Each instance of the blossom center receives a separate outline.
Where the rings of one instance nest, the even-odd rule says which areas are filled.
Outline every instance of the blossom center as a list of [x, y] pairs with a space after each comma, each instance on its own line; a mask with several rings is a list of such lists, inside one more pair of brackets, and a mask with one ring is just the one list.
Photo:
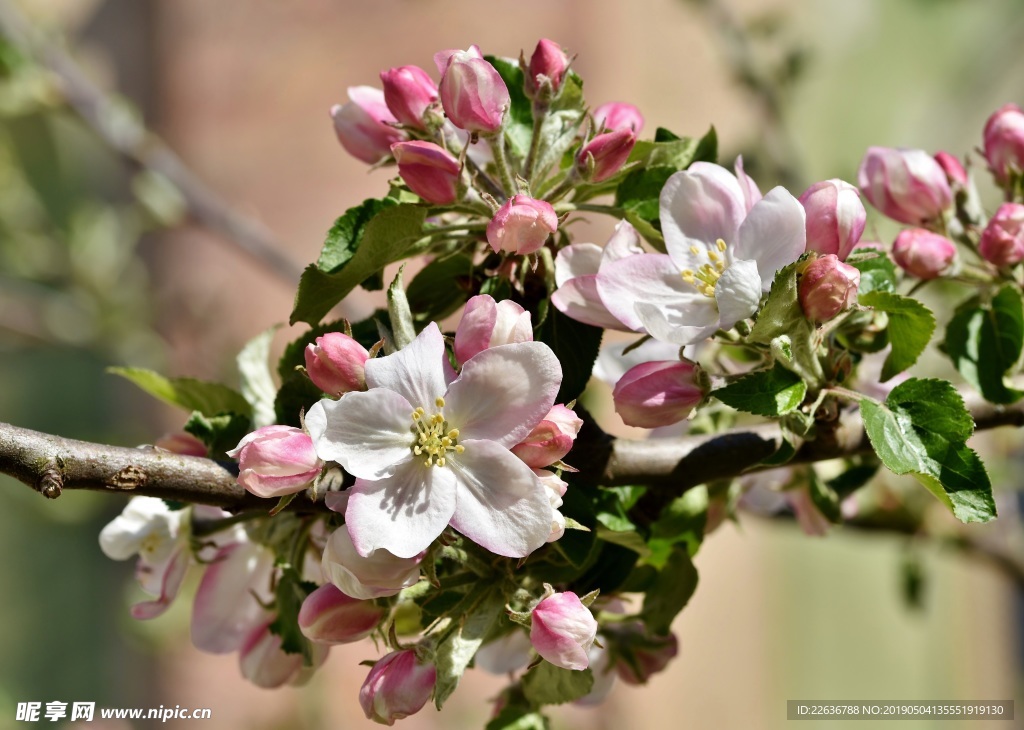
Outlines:
[[726, 268], [727, 264], [724, 256], [727, 246], [724, 240], [719, 238], [713, 247], [709, 246], [703, 249], [695, 244], [690, 247], [691, 252], [696, 256], [704, 254], [708, 261], [695, 270], [691, 269], [686, 269], [681, 272], [682, 279], [702, 294], [713, 299], [717, 282]]
[[[459, 430], [450, 427], [441, 410], [428, 416], [424, 407], [418, 406], [411, 415], [412, 423], [411, 431], [414, 435], [414, 440], [411, 446], [413, 453], [417, 456], [426, 456], [424, 463], [428, 466], [446, 466], [448, 453], [463, 454], [465, 447], [458, 444]], [[436, 397], [435, 402], [436, 409], [443, 409], [445, 402], [442, 397]]]

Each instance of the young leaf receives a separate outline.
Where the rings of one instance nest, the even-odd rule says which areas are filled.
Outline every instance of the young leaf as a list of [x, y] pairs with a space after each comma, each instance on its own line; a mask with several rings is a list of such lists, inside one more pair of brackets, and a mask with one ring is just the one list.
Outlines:
[[798, 375], [776, 363], [772, 369], [753, 372], [723, 388], [713, 391], [711, 394], [727, 405], [742, 411], [768, 417], [777, 417], [795, 410], [802, 404], [807, 391], [807, 385]]
[[[824, 376], [816, 351], [813, 325], [805, 316], [798, 301], [798, 275], [804, 264], [803, 258], [778, 271], [772, 285], [767, 301], [759, 313], [749, 338], [753, 342], [771, 346], [774, 341], [788, 348], [789, 353], [784, 359], [784, 364], [808, 382], [820, 382]], [[773, 346], [773, 353], [780, 357], [783, 353]]]
[[434, 699], [436, 707], [440, 709], [455, 689], [462, 675], [493, 626], [504, 615], [505, 598], [495, 587], [493, 583], [483, 582], [475, 589], [477, 593], [475, 602], [458, 627], [453, 630], [438, 646], [436, 652], [436, 662], [437, 676]]
[[885, 312], [888, 316], [888, 339], [892, 348], [882, 368], [881, 380], [885, 381], [904, 371], [915, 363], [929, 342], [935, 329], [935, 317], [924, 305], [914, 299], [888, 292], [877, 290], [859, 297], [860, 304]]
[[656, 522], [651, 525], [648, 546], [651, 552], [646, 562], [661, 570], [670, 556], [673, 546], [683, 543], [691, 557], [696, 555], [702, 542], [706, 525], [709, 502], [709, 494], [706, 486], [702, 485], [688, 490], [662, 510]]
[[226, 413], [208, 417], [198, 411], [194, 411], [184, 426], [183, 430], [199, 439], [207, 446], [210, 458], [221, 460], [227, 459], [226, 452], [235, 448], [244, 436], [249, 433], [251, 424], [248, 416], [232, 413]]
[[686, 605], [697, 587], [698, 575], [685, 545], [676, 545], [645, 597], [642, 612], [645, 623], [655, 633], [664, 635], [668, 633], [672, 622], [676, 616]]
[[549, 730], [550, 724], [544, 715], [528, 707], [523, 707], [517, 704], [507, 705], [492, 719], [487, 724], [484, 730]]
[[523, 692], [529, 702], [536, 707], [562, 704], [580, 699], [591, 691], [594, 681], [592, 669], [578, 671], [561, 668], [543, 660], [523, 676], [522, 683]]
[[317, 263], [317, 268], [326, 273], [337, 273], [354, 255], [365, 227], [382, 209], [396, 204], [391, 200], [366, 199], [363, 203], [348, 210], [338, 218], [328, 232]]
[[855, 267], [861, 272], [860, 284], [858, 290], [860, 296], [876, 291], [891, 292], [895, 290], [896, 278], [896, 266], [887, 256], [874, 249], [868, 248], [858, 248], [853, 251], [847, 259], [846, 263]]
[[107, 372], [126, 378], [151, 395], [169, 404], [181, 407], [190, 411], [198, 411], [208, 416], [229, 412], [248, 415], [252, 409], [244, 397], [236, 391], [222, 384], [202, 381], [190, 378], [169, 378], [147, 369], [122, 367], [110, 367]]
[[545, 343], [552, 349], [562, 365], [563, 377], [561, 387], [555, 402], [563, 403], [578, 397], [587, 385], [597, 356], [603, 334], [603, 329], [573, 320], [552, 307], [544, 323], [535, 334], [535, 339]]
[[524, 91], [524, 75], [516, 60], [485, 55], [485, 60], [497, 70], [509, 91], [510, 99], [510, 107], [504, 127], [504, 134], [515, 155], [520, 158], [525, 158], [531, 142], [533, 122], [532, 105]]
[[389, 318], [392, 332], [396, 346], [400, 349], [412, 342], [416, 335], [408, 300], [402, 281], [402, 275], [405, 267], [404, 263], [388, 288], [387, 297]]
[[457, 254], [430, 262], [411, 280], [406, 293], [414, 319], [418, 323], [426, 323], [442, 320], [467, 301], [472, 284], [473, 272], [473, 262], [468, 256]]
[[276, 420], [278, 424], [296, 427], [301, 427], [300, 413], [307, 412], [312, 405], [324, 397], [323, 392], [303, 373], [294, 371], [284, 378], [275, 398], [274, 405]]
[[277, 392], [268, 364], [270, 345], [274, 334], [279, 327], [274, 326], [249, 341], [238, 354], [236, 361], [241, 377], [241, 393], [252, 408], [254, 426], [258, 428], [273, 424], [275, 420], [274, 402]]
[[[343, 255], [330, 258], [329, 263], [341, 259], [341, 263], [326, 271], [316, 265], [311, 265], [303, 272], [289, 324], [303, 321], [315, 326], [327, 312], [363, 281], [389, 264], [408, 255], [422, 235], [422, 228], [427, 208], [406, 204], [380, 205], [375, 214], [362, 225], [353, 227], [353, 238], [345, 240], [345, 247], [332, 247], [332, 251], [341, 250], [352, 253], [347, 258]], [[373, 201], [369, 201], [361, 207], [367, 210], [374, 210]], [[362, 222], [365, 213], [357, 217]]]
[[965, 443], [974, 431], [974, 423], [961, 398], [950, 382], [940, 380], [911, 378], [892, 390], [884, 404], [865, 398], [860, 405], [864, 426], [873, 448], [886, 467], [898, 475], [911, 474], [949, 508], [957, 518], [964, 522], [986, 522], [997, 516], [990, 481], [982, 461]]
[[979, 298], [975, 297], [959, 307], [956, 313], [947, 326], [944, 349], [961, 375], [989, 401], [998, 404], [1011, 404], [1023, 397], [1024, 392], [1007, 386], [1004, 377], [1018, 363], [1024, 343], [1024, 311], [1020, 292], [1014, 284], [1006, 284], [987, 306], [981, 304]]
[[303, 635], [298, 625], [298, 615], [305, 598], [316, 588], [315, 584], [304, 582], [294, 568], [288, 566], [282, 572], [276, 588], [276, 617], [269, 627], [269, 631], [282, 638], [281, 649], [287, 654], [302, 654], [305, 666], [312, 666], [312, 647], [309, 640]]

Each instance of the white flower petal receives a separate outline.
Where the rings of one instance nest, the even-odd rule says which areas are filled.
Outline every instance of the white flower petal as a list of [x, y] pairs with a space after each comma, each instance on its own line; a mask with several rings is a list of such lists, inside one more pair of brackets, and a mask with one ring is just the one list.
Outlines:
[[641, 254], [624, 258], [604, 265], [597, 278], [598, 290], [601, 300], [610, 313], [627, 327], [636, 331], [643, 330], [643, 324], [635, 309], [636, 303], [646, 303], [661, 308], [671, 308], [688, 299], [703, 298], [693, 287], [682, 280], [679, 269], [666, 254]]
[[547, 345], [537, 342], [526, 342], [489, 348], [469, 359], [445, 396], [444, 414], [450, 426], [460, 431], [460, 439], [485, 439], [509, 448], [522, 441], [550, 410], [561, 383], [562, 373], [558, 359]]
[[258, 602], [272, 599], [271, 578], [274, 568], [274, 553], [258, 543], [247, 542], [228, 546], [219, 551], [214, 561], [207, 566], [196, 592], [191, 624], [192, 643], [202, 651], [220, 654], [232, 652], [240, 648], [249, 634], [269, 617], [269, 612]]
[[313, 406], [304, 419], [319, 458], [338, 462], [354, 477], [367, 479], [378, 479], [389, 476], [402, 464], [411, 459], [413, 436], [411, 432], [413, 406], [401, 395], [390, 390], [381, 388], [365, 392], [346, 393], [339, 401], [324, 399]]
[[719, 328], [726, 330], [731, 329], [738, 321], [751, 316], [757, 311], [762, 294], [761, 280], [756, 262], [742, 260], [736, 261], [723, 272], [716, 285], [715, 292], [720, 318]]
[[616, 226], [615, 231], [606, 244], [603, 252], [602, 263], [606, 264], [634, 254], [644, 253], [641, 243], [641, 238], [634, 226], [625, 220], [621, 220]]
[[701, 295], [673, 308], [664, 308], [645, 303], [637, 303], [636, 310], [643, 322], [644, 326], [653, 338], [680, 346], [701, 342], [711, 336], [719, 327], [719, 315], [714, 300]]
[[565, 247], [558, 252], [555, 261], [555, 278], [557, 286], [561, 287], [572, 278], [597, 274], [605, 251], [599, 246], [592, 243], [579, 243]]
[[[714, 164], [697, 162], [687, 170], [673, 174], [663, 187], [660, 198], [660, 219], [668, 253], [679, 270], [689, 269], [696, 270], [708, 262], [705, 251], [720, 238], [730, 246], [735, 243], [738, 229], [746, 213], [744, 194], [737, 179], [726, 169]], [[696, 255], [689, 249], [695, 245], [699, 250]]]
[[551, 303], [564, 314], [577, 321], [607, 329], [629, 331], [604, 305], [599, 295], [596, 275], [574, 277], [562, 285], [551, 295]]
[[739, 238], [732, 253], [734, 259], [756, 261], [764, 292], [768, 290], [776, 272], [783, 267], [795, 261], [804, 253], [806, 245], [805, 212], [798, 200], [782, 187], [776, 187], [755, 204], [739, 229]]
[[491, 441], [464, 441], [465, 451], [449, 463], [457, 478], [457, 499], [455, 513], [451, 521], [452, 527], [491, 552], [508, 557], [524, 557], [545, 543], [551, 531], [552, 511], [546, 490], [531, 469], [506, 449]]
[[381, 547], [399, 558], [412, 558], [427, 548], [443, 531], [451, 519], [456, 507], [456, 478], [450, 466], [426, 466], [421, 459], [417, 458], [404, 464], [390, 477], [374, 481], [358, 479], [351, 489], [346, 512], [346, 523], [350, 537], [358, 553], [365, 557]]
[[384, 388], [402, 395], [414, 408], [421, 406], [429, 410], [437, 397], [443, 394], [450, 379], [446, 367], [450, 371], [442, 335], [436, 324], [432, 322], [408, 345], [394, 354], [369, 360], [365, 364], [366, 381], [369, 388]]

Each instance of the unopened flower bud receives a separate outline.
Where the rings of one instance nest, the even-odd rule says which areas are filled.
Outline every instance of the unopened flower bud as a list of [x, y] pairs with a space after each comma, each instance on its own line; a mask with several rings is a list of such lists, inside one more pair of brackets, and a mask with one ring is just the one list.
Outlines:
[[260, 497], [277, 497], [298, 492], [308, 487], [319, 474], [323, 466], [315, 451], [311, 438], [301, 429], [280, 425], [264, 426], [245, 436], [234, 450], [227, 452], [228, 456], [239, 459], [239, 472], [238, 481], [246, 490]]
[[426, 130], [427, 126], [424, 122], [424, 115], [429, 106], [439, 99], [438, 86], [422, 68], [412, 65], [389, 69], [380, 74], [385, 102], [389, 110], [400, 123], [421, 130]]
[[347, 152], [358, 159], [369, 164], [378, 164], [390, 154], [392, 145], [406, 139], [406, 134], [390, 125], [397, 121], [388, 108], [382, 91], [368, 86], [360, 86], [347, 89], [350, 100], [347, 104], [332, 106], [331, 113], [337, 138]]
[[955, 245], [945, 237], [923, 229], [906, 229], [899, 234], [893, 246], [892, 252], [893, 258], [900, 267], [912, 275], [924, 280], [935, 278], [947, 270], [953, 262], [956, 254]]
[[615, 385], [613, 395], [616, 411], [627, 425], [648, 428], [655, 428], [676, 423], [684, 419], [704, 398], [705, 392], [697, 381], [695, 368], [692, 363], [680, 361], [657, 361], [639, 364], [628, 370]]
[[636, 142], [636, 134], [629, 128], [598, 135], [582, 148], [577, 157], [576, 162], [578, 172], [586, 179], [593, 182], [601, 182], [617, 173], [626, 162]]
[[445, 113], [455, 126], [468, 131], [487, 134], [497, 132], [501, 127], [504, 116], [510, 105], [509, 91], [497, 70], [487, 61], [468, 51], [457, 51], [449, 57], [439, 88], [440, 97]]
[[990, 116], [984, 128], [984, 155], [997, 181], [1001, 184], [1005, 184], [1013, 174], [1021, 174], [1024, 170], [1024, 110], [1012, 103], [1003, 106]]
[[322, 569], [324, 577], [346, 594], [357, 599], [369, 599], [394, 595], [418, 581], [420, 556], [412, 558], [399, 558], [383, 548], [375, 549], [367, 556], [358, 555], [348, 531], [348, 526], [343, 525], [335, 530], [329, 538], [323, 554]]
[[583, 423], [574, 411], [558, 403], [549, 412], [522, 442], [512, 448], [512, 452], [532, 468], [538, 469], [550, 466], [564, 457], [570, 451]]
[[558, 217], [553, 207], [547, 202], [520, 194], [512, 197], [495, 213], [487, 227], [487, 239], [491, 247], [496, 253], [500, 251], [522, 255], [534, 253], [542, 247], [550, 235], [556, 231], [558, 226]]
[[385, 610], [379, 607], [372, 601], [356, 599], [347, 595], [330, 582], [319, 587], [307, 596], [303, 603], [298, 616], [298, 624], [301, 631], [311, 641], [323, 644], [338, 644], [355, 642], [369, 635], [385, 615]]
[[663, 636], [651, 634], [641, 622], [627, 622], [610, 626], [604, 631], [603, 636], [614, 658], [616, 674], [625, 682], [634, 685], [646, 684], [650, 677], [662, 671], [678, 653], [678, 641], [673, 633]]
[[423, 707], [433, 694], [436, 678], [436, 667], [432, 664], [419, 662], [413, 649], [407, 649], [390, 653], [378, 661], [371, 669], [361, 688], [359, 696], [360, 704], [367, 718], [382, 724], [393, 725], [395, 721], [416, 713]]
[[1003, 203], [982, 232], [978, 250], [985, 259], [998, 266], [1010, 266], [1024, 260], [1024, 205], [1016, 203]]
[[913, 225], [920, 225], [939, 218], [952, 202], [953, 196], [944, 170], [936, 160], [922, 150], [912, 150], [871, 147], [867, 152], [858, 171], [858, 183], [865, 197], [883, 214], [897, 221]]
[[798, 198], [806, 213], [806, 228], [807, 250], [827, 254], [834, 254], [844, 261], [860, 239], [865, 226], [866, 212], [856, 187], [839, 179], [832, 179], [814, 184]]
[[965, 187], [968, 183], [968, 178], [966, 170], [961, 162], [951, 154], [944, 151], [941, 151], [935, 154], [934, 158], [946, 174], [947, 180], [952, 187], [956, 186]]
[[207, 456], [208, 451], [206, 445], [200, 440], [188, 433], [175, 433], [171, 434], [166, 434], [154, 442], [154, 447], [178, 454], [183, 455], [203, 457]]
[[854, 267], [844, 263], [833, 253], [817, 259], [808, 266], [801, 278], [799, 288], [799, 301], [804, 314], [808, 319], [820, 322], [830, 320], [842, 311], [852, 306], [855, 301], [860, 281], [860, 271]]
[[242, 676], [256, 686], [267, 689], [279, 687], [297, 677], [303, 666], [303, 659], [300, 653], [287, 654], [282, 650], [282, 637], [269, 631], [269, 623], [253, 631], [246, 639], [239, 651], [239, 665]]
[[611, 131], [630, 130], [638, 135], [642, 131], [644, 124], [644, 117], [636, 106], [627, 103], [617, 102], [610, 102], [597, 107], [594, 112], [594, 122], [597, 130], [605, 129]]
[[467, 303], [461, 320], [456, 330], [454, 349], [457, 361], [463, 364], [478, 353], [491, 347], [522, 342], [529, 342], [533, 340], [533, 332], [530, 313], [513, 301], [505, 300], [498, 302], [488, 295], [478, 295], [470, 299]]
[[434, 143], [422, 141], [411, 141], [395, 144], [391, 149], [398, 165], [399, 175], [412, 191], [426, 201], [438, 205], [446, 205], [454, 203], [458, 196], [458, 186], [461, 168], [458, 160], [446, 150]]
[[571, 592], [562, 592], [551, 595], [541, 601], [532, 611], [530, 639], [534, 648], [542, 658], [559, 667], [579, 671], [587, 668], [589, 664], [588, 652], [595, 640], [598, 624], [588, 608], [584, 606], [577, 595]]
[[305, 348], [305, 367], [310, 380], [325, 393], [337, 396], [347, 392], [365, 390], [365, 363], [369, 355], [368, 351], [353, 338], [341, 332], [330, 332], [316, 339]]
[[550, 91], [553, 96], [558, 92], [569, 64], [569, 58], [558, 44], [548, 39], [540, 39], [531, 57], [525, 79], [525, 92], [531, 98], [535, 98], [542, 85], [542, 78], [546, 78], [550, 86]]

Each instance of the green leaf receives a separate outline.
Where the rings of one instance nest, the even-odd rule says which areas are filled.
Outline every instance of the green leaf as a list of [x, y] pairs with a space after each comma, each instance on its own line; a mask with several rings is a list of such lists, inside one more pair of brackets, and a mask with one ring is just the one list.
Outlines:
[[504, 614], [505, 598], [492, 582], [483, 582], [475, 588], [472, 608], [466, 613], [458, 627], [454, 630], [438, 645], [435, 656], [437, 675], [434, 699], [436, 706], [439, 710], [458, 685], [459, 680], [494, 625]]
[[807, 392], [807, 384], [797, 375], [777, 363], [772, 369], [753, 372], [723, 388], [714, 391], [710, 394], [735, 409], [767, 417], [777, 417], [795, 410], [802, 404]]
[[888, 339], [892, 348], [882, 368], [881, 380], [885, 381], [906, 370], [915, 363], [929, 342], [935, 329], [935, 318], [929, 309], [915, 299], [884, 291], [874, 291], [859, 297], [859, 303], [884, 312], [888, 315]]
[[675, 546], [681, 543], [685, 545], [688, 553], [691, 557], [696, 555], [702, 542], [706, 525], [709, 502], [709, 493], [705, 485], [690, 489], [675, 499], [662, 510], [657, 520], [651, 525], [648, 546], [651, 552], [646, 562], [659, 570], [664, 568]]
[[911, 378], [894, 388], [883, 404], [866, 398], [861, 401], [861, 412], [865, 429], [875, 451], [886, 467], [897, 475], [912, 474], [941, 501], [963, 522], [986, 522], [997, 516], [990, 481], [983, 464], [977, 454], [965, 444], [973, 432], [974, 423], [961, 398], [950, 382], [940, 380]]
[[522, 689], [527, 699], [533, 706], [556, 705], [574, 701], [583, 697], [591, 691], [594, 681], [593, 672], [589, 668], [581, 671], [571, 670], [558, 667], [546, 661], [542, 661], [525, 674], [522, 679]]
[[348, 210], [338, 218], [328, 232], [317, 263], [317, 268], [326, 273], [335, 273], [354, 256], [364, 229], [369, 222], [383, 209], [396, 204], [393, 200], [366, 199], [363, 203]]
[[578, 322], [568, 317], [552, 307], [545, 321], [535, 334], [535, 340], [543, 342], [551, 348], [561, 364], [563, 378], [556, 402], [563, 403], [577, 398], [586, 387], [595, 363], [603, 334], [603, 329]]
[[300, 413], [309, 411], [310, 407], [324, 397], [324, 393], [302, 372], [294, 371], [283, 379], [281, 386], [276, 395], [274, 404], [276, 423], [296, 427], [301, 426]]
[[182, 429], [188, 433], [196, 437], [207, 446], [209, 458], [223, 460], [227, 459], [226, 452], [235, 448], [244, 436], [251, 431], [250, 417], [234, 413], [226, 413], [209, 417], [198, 411], [194, 411]]
[[[357, 286], [367, 278], [377, 273], [388, 264], [406, 257], [423, 236], [422, 230], [427, 208], [406, 204], [372, 205], [381, 201], [368, 201], [361, 206], [368, 211], [355, 216], [362, 225], [353, 228], [355, 237], [348, 241], [344, 250], [351, 251], [350, 257], [334, 256], [327, 263], [343, 258], [343, 262], [325, 271], [315, 265], [311, 265], [303, 272], [290, 320], [291, 325], [301, 321], [314, 325]], [[377, 212], [372, 217], [364, 221], [366, 215], [375, 208]]]
[[669, 633], [672, 621], [686, 605], [697, 587], [698, 575], [686, 547], [680, 545], [673, 549], [666, 563], [645, 596], [642, 612], [642, 617], [652, 632], [663, 635]]
[[546, 717], [531, 708], [514, 704], [510, 704], [502, 708], [501, 712], [487, 723], [485, 730], [549, 730], [550, 725]]
[[403, 263], [387, 291], [388, 313], [396, 348], [400, 349], [412, 342], [416, 335], [409, 304], [403, 284], [402, 277], [405, 265]]
[[765, 304], [758, 314], [757, 319], [748, 339], [753, 342], [771, 346], [773, 354], [782, 361], [784, 365], [807, 381], [813, 383], [822, 381], [824, 376], [816, 351], [814, 326], [804, 315], [798, 300], [798, 274], [805, 265], [805, 256], [784, 268], [777, 273]]
[[238, 354], [236, 361], [241, 377], [241, 393], [252, 408], [254, 426], [258, 428], [275, 423], [275, 415], [274, 404], [277, 392], [268, 364], [271, 341], [279, 326], [274, 326], [249, 341]]
[[304, 666], [312, 666], [313, 660], [311, 643], [302, 633], [298, 624], [298, 614], [305, 599], [317, 586], [312, 583], [304, 582], [293, 567], [289, 566], [283, 569], [276, 587], [276, 618], [269, 626], [270, 632], [282, 638], [281, 649], [287, 654], [302, 654]]
[[148, 369], [121, 367], [110, 367], [107, 372], [126, 378], [151, 395], [169, 404], [181, 407], [190, 411], [198, 411], [208, 416], [229, 412], [247, 415], [251, 413], [251, 406], [240, 393], [222, 384], [202, 381], [190, 378], [168, 378]]
[[526, 96], [524, 90], [524, 75], [516, 60], [492, 56], [485, 56], [485, 60], [497, 70], [509, 91], [510, 99], [510, 106], [504, 126], [504, 133], [514, 154], [521, 159], [527, 155], [531, 141], [533, 124], [532, 103]]
[[808, 489], [811, 500], [814, 505], [828, 521], [834, 524], [840, 524], [842, 520], [840, 500], [838, 495], [829, 483], [820, 478], [814, 468], [810, 467], [808, 471], [809, 484]]
[[990, 402], [1004, 405], [1014, 403], [1024, 395], [1023, 391], [1006, 386], [1005, 376], [1018, 364], [1024, 342], [1024, 311], [1020, 292], [1014, 284], [1006, 284], [996, 295], [988, 306], [982, 305], [980, 299], [976, 297], [961, 305], [947, 326], [944, 349], [961, 375]]
[[896, 278], [896, 268], [893, 262], [886, 256], [875, 249], [869, 248], [858, 248], [853, 251], [845, 262], [860, 270], [861, 276], [858, 291], [859, 297], [874, 291], [891, 292], [895, 290]]
[[468, 256], [457, 254], [431, 262], [414, 277], [409, 285], [406, 293], [414, 319], [418, 323], [427, 323], [444, 319], [466, 302], [472, 287], [473, 275], [473, 262]]

